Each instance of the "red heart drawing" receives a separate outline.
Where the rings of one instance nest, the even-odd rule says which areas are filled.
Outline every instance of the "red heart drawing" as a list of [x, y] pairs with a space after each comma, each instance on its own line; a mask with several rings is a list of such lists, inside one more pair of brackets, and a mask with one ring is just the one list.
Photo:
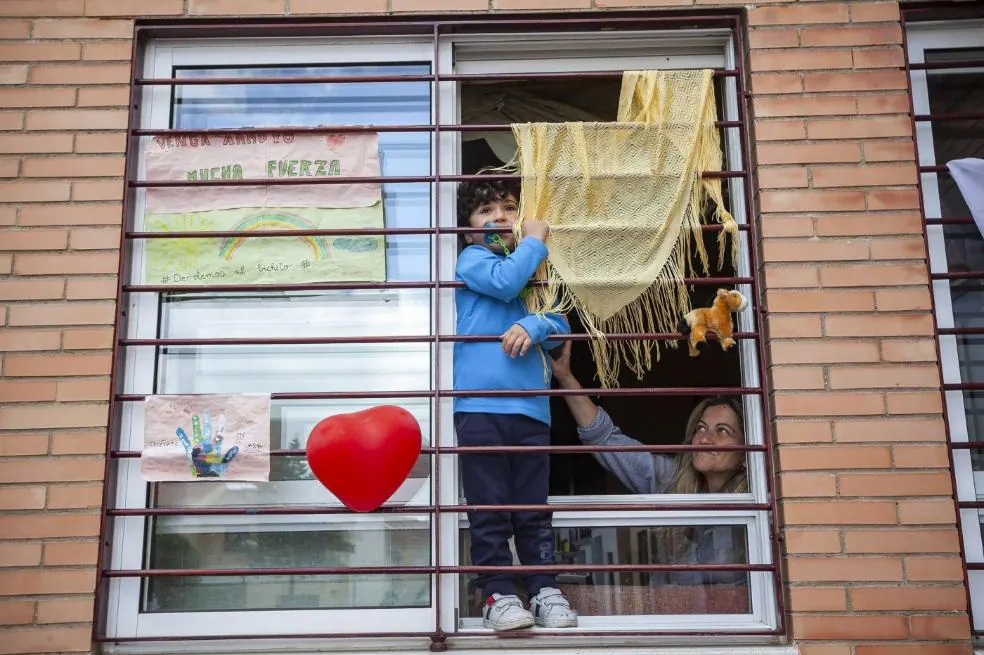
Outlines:
[[340, 499], [345, 506], [356, 512], [369, 512], [375, 510], [393, 495], [406, 479], [419, 456], [422, 442], [420, 426], [412, 414], [401, 407], [384, 405], [357, 412], [332, 416], [322, 420], [312, 429], [307, 442], [307, 459], [311, 470], [327, 489]]

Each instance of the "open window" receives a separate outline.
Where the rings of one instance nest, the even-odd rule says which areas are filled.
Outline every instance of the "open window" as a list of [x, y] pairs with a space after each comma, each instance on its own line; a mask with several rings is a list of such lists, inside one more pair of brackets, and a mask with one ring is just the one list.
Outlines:
[[[484, 635], [468, 576], [454, 569], [468, 564], [466, 515], [441, 508], [461, 505], [455, 456], [438, 450], [455, 445], [449, 397], [454, 317], [452, 280], [458, 237], [436, 229], [456, 226], [453, 178], [502, 161], [504, 131], [460, 130], [462, 124], [509, 124], [509, 102], [545, 102], [573, 120], [613, 120], [621, 70], [663, 67], [736, 70], [734, 31], [728, 27], [658, 32], [645, 29], [517, 34], [510, 28], [430, 36], [381, 36], [368, 25], [363, 36], [148, 41], [137, 77], [175, 82], [142, 85], [130, 175], [134, 187], [124, 304], [122, 389], [116, 390], [119, 413], [111, 555], [106, 575], [106, 639], [122, 643], [141, 640], [280, 635], [469, 638]], [[625, 392], [600, 400], [626, 433], [649, 445], [681, 443], [688, 414], [703, 394], [638, 396], [632, 388], [732, 390], [744, 407], [749, 491], [737, 494], [632, 495], [585, 453], [552, 455], [551, 496], [558, 563], [576, 568], [559, 579], [582, 616], [580, 631], [775, 634], [778, 621], [762, 386], [758, 362], [747, 200], [744, 182], [737, 175], [725, 184], [727, 204], [742, 227], [739, 266], [714, 273], [753, 301], [737, 320], [737, 330], [751, 335], [725, 356], [713, 343], [694, 361], [683, 348], [667, 349], [645, 380], [623, 379]], [[150, 184], [139, 153], [146, 141], [261, 128], [319, 128], [328, 126], [378, 130], [382, 177], [386, 221], [386, 281], [372, 284], [178, 287], [143, 275], [147, 243], [155, 237], [142, 222], [144, 190]], [[143, 399], [149, 394], [272, 393], [270, 483], [146, 483], [139, 475]], [[354, 411], [385, 402], [411, 410], [423, 428], [425, 450], [409, 478], [381, 512], [353, 515], [314, 479], [302, 456], [307, 434], [326, 415]], [[632, 571], [631, 566], [675, 565], [671, 552], [711, 528], [715, 536], [706, 547], [728, 552], [731, 569], [698, 576], [692, 571]], [[738, 76], [715, 78], [727, 170], [744, 170]], [[578, 445], [574, 425], [560, 399], [554, 398], [553, 446]], [[558, 74], [557, 81], [483, 81], [479, 75]], [[573, 356], [579, 378], [592, 387], [591, 360], [580, 343]], [[718, 285], [694, 284], [694, 306], [707, 305]], [[570, 74], [589, 71], [613, 73], [587, 82]], [[716, 262], [716, 233], [705, 234], [710, 256]], [[214, 187], [187, 185], [187, 194], [209, 194]]]

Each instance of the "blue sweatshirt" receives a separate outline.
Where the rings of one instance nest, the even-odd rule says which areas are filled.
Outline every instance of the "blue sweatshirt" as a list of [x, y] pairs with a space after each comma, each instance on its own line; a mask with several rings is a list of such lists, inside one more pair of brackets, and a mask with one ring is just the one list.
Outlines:
[[[454, 343], [454, 390], [501, 389], [506, 390], [549, 389], [551, 376], [550, 360], [546, 352], [560, 344], [547, 338], [553, 335], [569, 333], [570, 328], [565, 318], [557, 314], [533, 315], [528, 312], [520, 294], [548, 252], [544, 242], [527, 236], [508, 257], [476, 245], [469, 246], [460, 253], [456, 267], [456, 279], [463, 282], [466, 287], [456, 289], [457, 335], [501, 335], [517, 322], [527, 331], [534, 345], [524, 356], [510, 357], [503, 352], [501, 341]], [[455, 397], [454, 412], [510, 414], [524, 415], [550, 425], [549, 397], [544, 396], [518, 397]]]

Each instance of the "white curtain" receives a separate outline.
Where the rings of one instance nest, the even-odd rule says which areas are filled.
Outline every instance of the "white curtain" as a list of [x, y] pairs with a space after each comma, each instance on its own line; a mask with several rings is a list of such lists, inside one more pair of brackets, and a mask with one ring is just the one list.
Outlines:
[[984, 159], [972, 158], [965, 158], [948, 162], [947, 167], [954, 179], [966, 203], [983, 238], [984, 238]]

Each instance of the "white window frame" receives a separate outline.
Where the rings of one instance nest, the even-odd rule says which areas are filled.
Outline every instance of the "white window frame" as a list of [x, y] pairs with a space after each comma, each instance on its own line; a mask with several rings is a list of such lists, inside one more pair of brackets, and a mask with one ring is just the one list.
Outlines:
[[[925, 64], [927, 51], [966, 48], [984, 48], [984, 22], [980, 21], [908, 23], [906, 35], [910, 64]], [[973, 470], [970, 450], [955, 448], [952, 452], [958, 502], [972, 502], [984, 499], [984, 472]], [[971, 563], [984, 563], [984, 546], [978, 509], [962, 509], [960, 515], [966, 562]], [[950, 438], [953, 443], [966, 443], [970, 439], [964, 406], [963, 391], [944, 392]], [[956, 335], [939, 335], [942, 375], [944, 384], [962, 383]], [[935, 71], [911, 70], [910, 77], [914, 114], [930, 114], [928, 79], [931, 75], [953, 74], [961, 69]], [[930, 274], [948, 273], [943, 225], [926, 225]], [[955, 328], [949, 280], [932, 280], [937, 327], [942, 329]], [[920, 166], [934, 166], [947, 164], [936, 160], [932, 121], [918, 121], [915, 131]], [[939, 173], [921, 173], [921, 181], [925, 218], [930, 219], [942, 218], [939, 194]], [[975, 631], [984, 629], [984, 571], [968, 571]]]
[[[735, 67], [733, 38], [728, 30], [679, 30], [672, 32], [519, 35], [497, 34], [448, 37], [440, 42], [435, 63], [431, 38], [242, 39], [159, 41], [147, 46], [144, 77], [171, 77], [174, 66], [203, 63], [245, 66], [432, 63], [439, 71], [505, 73], [689, 67]], [[252, 611], [154, 614], [140, 613], [141, 583], [140, 578], [110, 578], [107, 634], [112, 638], [236, 634], [302, 634], [319, 625], [356, 633], [383, 632], [418, 632], [434, 625], [433, 588], [430, 607], [410, 609]], [[717, 629], [748, 632], [774, 629], [777, 623], [774, 587], [770, 573], [750, 572], [750, 615], [673, 615], [581, 617], [579, 631], [651, 629], [686, 631]], [[554, 527], [584, 527], [741, 524], [747, 527], [749, 564], [771, 564], [770, 517], [765, 511], [734, 510], [715, 516], [684, 511], [628, 512], [559, 512], [554, 515]], [[748, 453], [750, 490], [749, 494], [649, 495], [550, 497], [550, 503], [748, 504], [769, 501], [764, 453]], [[142, 569], [147, 519], [128, 515], [114, 520], [111, 566], [115, 569]], [[329, 523], [342, 529], [373, 525], [381, 519], [377, 516], [264, 516], [264, 524], [279, 529], [314, 529]], [[459, 576], [440, 575], [443, 604], [440, 626], [449, 633], [486, 633], [478, 621], [458, 619]], [[168, 129], [173, 87], [150, 85], [142, 91], [140, 129]], [[120, 460], [116, 507], [145, 508], [148, 486], [139, 475], [139, 459]], [[157, 313], [157, 294], [141, 293], [130, 296], [128, 338], [155, 338]], [[130, 348], [125, 367], [124, 393], [144, 393], [153, 374], [155, 348]], [[459, 530], [467, 525], [466, 517], [443, 513], [438, 516], [441, 527], [440, 559], [443, 565], [458, 561]], [[141, 450], [142, 403], [128, 403], [124, 408], [120, 449]], [[459, 115], [457, 82], [442, 81], [433, 115], [443, 125], [456, 125]], [[459, 174], [460, 132], [441, 131], [438, 144], [441, 175]], [[441, 455], [441, 488], [436, 490], [443, 506], [458, 503], [456, 456]], [[748, 444], [764, 444], [761, 398], [747, 395], [744, 400]], [[454, 446], [452, 401], [445, 397], [432, 409], [434, 418], [440, 413], [441, 432], [436, 436], [442, 447]], [[743, 385], [760, 386], [756, 343], [746, 340], [741, 348]], [[440, 280], [451, 280], [457, 251], [454, 236], [442, 236], [434, 261], [440, 261]], [[440, 184], [440, 226], [456, 226], [454, 185]], [[455, 332], [453, 290], [441, 289], [439, 298], [441, 334]], [[747, 222], [747, 201], [740, 178], [729, 181], [735, 218], [741, 223]], [[738, 132], [727, 130], [728, 168], [739, 170], [744, 167]], [[452, 343], [441, 344], [440, 388], [449, 389], [452, 376]], [[738, 120], [738, 101], [735, 78], [726, 78], [726, 120]], [[742, 232], [738, 276], [750, 275], [748, 232]], [[252, 525], [256, 517], [209, 517], [209, 524]], [[755, 330], [755, 314], [749, 307], [737, 318], [741, 330]], [[132, 241], [133, 271], [141, 271], [143, 240]], [[142, 192], [135, 203], [138, 230], [143, 210]], [[200, 517], [184, 517], [180, 523], [192, 530]], [[427, 492], [408, 501], [427, 505]], [[303, 493], [288, 500], [304, 504], [307, 496]], [[748, 284], [738, 288], [748, 296], [753, 292]], [[142, 162], [137, 176], [145, 178]]]

